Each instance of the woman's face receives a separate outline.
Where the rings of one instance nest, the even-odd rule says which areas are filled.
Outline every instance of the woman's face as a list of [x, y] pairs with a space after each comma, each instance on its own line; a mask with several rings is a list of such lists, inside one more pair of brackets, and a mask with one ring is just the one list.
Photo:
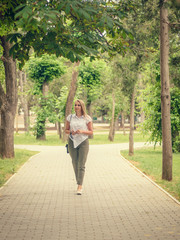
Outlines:
[[75, 107], [75, 111], [77, 114], [81, 114], [81, 106], [80, 102], [76, 101], [75, 104], [74, 109]]

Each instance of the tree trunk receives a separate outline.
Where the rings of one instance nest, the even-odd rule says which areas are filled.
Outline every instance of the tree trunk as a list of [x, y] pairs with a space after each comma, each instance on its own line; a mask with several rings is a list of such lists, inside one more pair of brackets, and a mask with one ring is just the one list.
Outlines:
[[111, 141], [114, 141], [114, 122], [115, 108], [115, 101], [114, 92], [112, 95], [112, 112], [111, 121], [109, 133], [108, 139]]
[[129, 156], [135, 155], [134, 154], [134, 141], [133, 137], [134, 133], [134, 118], [135, 102], [135, 90], [134, 88], [131, 98], [131, 102], [130, 117], [130, 126], [129, 141]]
[[49, 86], [47, 82], [44, 82], [42, 88], [42, 92], [44, 97], [46, 97], [48, 94], [48, 90]]
[[25, 132], [29, 132], [29, 123], [28, 108], [28, 104], [27, 99], [25, 93], [24, 87], [26, 83], [26, 74], [24, 72], [20, 71], [19, 72], [19, 77], [20, 91], [21, 95], [20, 93], [20, 99], [24, 114], [24, 128]]
[[9, 51], [12, 46], [11, 45], [7, 40], [6, 42], [6, 37], [4, 36], [0, 38], [0, 39], [2, 43], [3, 51], [3, 55], [1, 58], [3, 62], [5, 71], [5, 73], [6, 93], [3, 89], [1, 83], [0, 86], [0, 100], [1, 116], [0, 137], [0, 156], [3, 158], [13, 158], [14, 156], [14, 121], [16, 112], [17, 100], [17, 91], [16, 70], [16, 62], [13, 58], [13, 57], [9, 55]]
[[126, 135], [125, 126], [125, 118], [123, 110], [121, 113], [122, 125], [123, 130], [123, 134]]
[[62, 131], [61, 122], [57, 122], [57, 129], [59, 137], [60, 140], [62, 137]]
[[2, 111], [1, 120], [1, 124], [0, 141], [0, 154], [2, 158], [13, 158], [14, 156], [14, 121], [15, 115], [10, 112], [6, 112]]
[[[92, 110], [91, 108], [92, 104], [90, 100], [87, 104], [87, 112], [89, 116], [93, 119]], [[91, 135], [87, 137], [90, 139], [93, 139], [93, 135]], [[93, 123], [92, 122], [92, 124], [93, 124]]]
[[101, 118], [101, 122], [104, 123], [104, 116], [102, 114]]
[[120, 113], [119, 113], [115, 121], [115, 129], [114, 127], [115, 131], [119, 131], [120, 130], [119, 117]]
[[162, 127], [162, 179], [168, 180], [168, 181], [172, 180], [172, 151], [171, 130], [170, 109], [170, 94], [169, 73], [169, 66], [168, 62], [169, 50], [168, 24], [168, 11], [164, 5], [162, 5], [160, 11], [160, 56], [161, 62], [160, 60], [161, 68], [161, 105]]
[[92, 105], [90, 101], [88, 104], [87, 102], [87, 111], [88, 115], [92, 118], [92, 114], [91, 105]]
[[119, 131], [120, 126], [119, 125], [119, 115], [115, 120], [114, 125], [114, 129], [115, 131]]
[[122, 119], [122, 112], [119, 114], [121, 115], [120, 124], [120, 128], [123, 128]]
[[[37, 130], [37, 132], [36, 139], [41, 140], [46, 140], [46, 116], [41, 116], [40, 119], [42, 120], [38, 120], [38, 129], [40, 133], [39, 135]], [[47, 97], [48, 91], [48, 83], [46, 82], [44, 82], [42, 88], [43, 98], [45, 99], [42, 99], [44, 103], [45, 100], [46, 95]], [[40, 104], [43, 110], [44, 107], [43, 104]]]
[[73, 102], [76, 92], [77, 88], [77, 84], [78, 72], [77, 67], [79, 66], [80, 62], [78, 61], [79, 62], [75, 62], [73, 67], [72, 78], [70, 90], [67, 98], [65, 113], [65, 120], [63, 134], [63, 140], [65, 141], [67, 138], [65, 131], [66, 126], [65, 125], [67, 116], [70, 114], [71, 114]]
[[19, 126], [18, 121], [19, 120], [18, 117], [19, 117], [18, 114], [18, 103], [16, 109], [15, 121], [16, 129], [16, 133], [18, 133], [18, 124]]

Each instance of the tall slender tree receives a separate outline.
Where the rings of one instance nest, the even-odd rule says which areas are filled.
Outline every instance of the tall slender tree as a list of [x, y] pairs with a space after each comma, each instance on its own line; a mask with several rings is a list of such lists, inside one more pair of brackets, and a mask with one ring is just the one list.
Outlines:
[[26, 79], [26, 73], [22, 71], [20, 71], [18, 72], [19, 80], [19, 85], [20, 87], [19, 96], [21, 103], [24, 115], [24, 128], [25, 132], [29, 133], [29, 117], [28, 104], [27, 95], [25, 94], [26, 90], [25, 89], [27, 84]]
[[168, 180], [168, 181], [172, 180], [172, 151], [171, 130], [170, 109], [170, 92], [169, 71], [169, 36], [168, 11], [167, 7], [165, 5], [167, 1], [168, 0], [164, 0], [161, 5], [160, 10], [160, 52], [161, 60], [160, 64], [161, 68], [161, 104], [162, 126], [162, 150], [163, 154], [162, 157], [163, 161], [162, 170], [162, 178]]
[[[76, 93], [77, 87], [78, 72], [79, 73], [78, 67], [80, 63], [80, 61], [78, 61], [74, 63], [72, 74], [72, 78], [70, 88], [67, 99], [65, 113], [65, 121], [67, 117], [71, 112], [73, 103], [73, 101]], [[65, 128], [64, 126], [63, 136], [63, 140], [65, 141], [67, 137], [65, 133]], [[65, 124], [64, 125], [65, 127]]]

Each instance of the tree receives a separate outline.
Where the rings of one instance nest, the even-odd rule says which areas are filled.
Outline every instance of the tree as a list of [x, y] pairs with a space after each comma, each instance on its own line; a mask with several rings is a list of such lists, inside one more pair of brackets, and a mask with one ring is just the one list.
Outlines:
[[[161, 103], [162, 125], [162, 141], [163, 149], [162, 160], [163, 164], [162, 171], [162, 178], [169, 181], [172, 179], [172, 153], [171, 136], [171, 132], [170, 109], [170, 96], [169, 65], [168, 61], [169, 57], [169, 45], [173, 44], [172, 38], [169, 43], [169, 28], [170, 26], [172, 31], [177, 32], [177, 27], [179, 24], [179, 8], [180, 4], [178, 0], [169, 1], [165, 0], [158, 0], [154, 2], [158, 5], [157, 9], [158, 11], [156, 15], [161, 18], [156, 22], [159, 23], [160, 21], [160, 56], [161, 62], [160, 60], [161, 76]], [[169, 21], [168, 16], [168, 9], [170, 12], [171, 20], [177, 19], [176, 23]], [[146, 4], [153, 5], [151, 1], [145, 0], [142, 2], [146, 2]]]
[[61, 126], [61, 122], [65, 121], [65, 116], [66, 104], [68, 92], [68, 88], [66, 86], [62, 87], [60, 92], [60, 96], [56, 97], [55, 111], [52, 111], [55, 113], [54, 118], [52, 121], [51, 118], [53, 117], [53, 113], [50, 118], [49, 116], [49, 121], [56, 122], [58, 126], [58, 130], [59, 138], [62, 138], [63, 135]]
[[115, 100], [114, 91], [112, 91], [112, 113], [111, 117], [110, 128], [108, 138], [111, 142], [112, 141], [114, 140], [115, 128]]
[[168, 180], [168, 181], [172, 180], [172, 153], [171, 132], [170, 107], [170, 93], [169, 72], [169, 62], [168, 64], [169, 57], [168, 59], [169, 53], [169, 37], [168, 31], [169, 33], [168, 27], [169, 29], [168, 22], [168, 11], [165, 5], [166, 1], [166, 0], [162, 3], [160, 10], [160, 47], [161, 65], [160, 63], [161, 69], [161, 103], [162, 125], [162, 139], [163, 165], [162, 178]]
[[108, 97], [109, 103], [108, 101], [109, 111], [110, 127], [108, 139], [111, 141], [114, 141], [115, 132], [116, 128], [116, 124], [118, 123], [120, 113], [125, 110], [126, 101], [126, 97], [124, 95], [122, 91], [122, 82], [123, 80], [121, 68], [118, 65], [120, 56], [116, 54], [116, 56], [110, 59], [109, 58], [108, 67], [106, 65], [106, 71], [105, 69], [103, 75], [104, 73], [103, 79], [102, 81], [104, 86], [103, 93], [104, 94], [110, 96]]
[[[79, 61], [77, 62], [75, 62], [73, 68], [72, 75], [72, 79], [70, 88], [67, 99], [65, 113], [65, 121], [67, 117], [71, 112], [73, 103], [73, 101], [76, 93], [77, 87], [78, 71], [78, 67], [80, 63]], [[67, 137], [65, 133], [66, 126], [65, 125], [64, 123], [65, 128], [64, 126], [63, 139], [65, 141]]]
[[[128, 17], [124, 19], [124, 24], [128, 30], [133, 34], [133, 39], [129, 40], [128, 51], [123, 59], [124, 60], [119, 60], [118, 66], [119, 66], [122, 78], [122, 92], [129, 98], [130, 106], [130, 122], [129, 145], [129, 155], [134, 155], [134, 143], [133, 139], [134, 129], [134, 118], [136, 90], [135, 88], [139, 79], [144, 63], [149, 60], [149, 55], [154, 49], [152, 48], [153, 44], [157, 46], [158, 36], [156, 35], [157, 29], [156, 22], [154, 21], [156, 18], [154, 12], [157, 11], [155, 2], [151, 3], [144, 5], [143, 3], [146, 1], [133, 1], [133, 10], [128, 12]], [[154, 17], [152, 20], [152, 16]]]
[[88, 114], [92, 117], [92, 111], [91, 107], [94, 100], [95, 101], [101, 94], [101, 74], [103, 66], [104, 63], [101, 61], [94, 61], [90, 62], [87, 58], [84, 63], [82, 63], [79, 69], [79, 86], [81, 87], [82, 95], [83, 98], [86, 99], [86, 103], [87, 109]]
[[[143, 0], [141, 4], [145, 11], [139, 11], [141, 7], [138, 8], [137, 13], [140, 13], [140, 18], [143, 23], [149, 24], [145, 21], [151, 19], [152, 26], [156, 25], [158, 27], [160, 22], [160, 46], [161, 64], [160, 62], [161, 68], [161, 87], [162, 85], [161, 94], [161, 102], [162, 120], [163, 136], [162, 134], [163, 142], [163, 169], [162, 178], [168, 180], [172, 180], [172, 153], [171, 140], [170, 105], [170, 98], [169, 89], [170, 85], [169, 80], [169, 73], [168, 56], [169, 50], [168, 27], [173, 26], [177, 27], [179, 24], [178, 12], [179, 8], [179, 1], [173, 0], [174, 1], [160, 0], [154, 0], [152, 5], [152, 1]], [[158, 46], [159, 42], [159, 32], [155, 26], [153, 31], [150, 27], [150, 32], [152, 37], [148, 37], [149, 33], [145, 38], [145, 44], [141, 37], [138, 46], [146, 46], [146, 47], [154, 45], [153, 47], [159, 50]], [[170, 22], [168, 18], [168, 8], [171, 9], [171, 17], [173, 10], [176, 17], [177, 23]], [[138, 20], [138, 17], [134, 18]], [[139, 28], [141, 32], [142, 28]]]
[[37, 112], [36, 111], [37, 116], [35, 130], [35, 134], [37, 139], [45, 140], [45, 127], [46, 119], [48, 116], [47, 102], [48, 96], [48, 86], [49, 82], [53, 80], [53, 79], [61, 76], [64, 72], [64, 67], [61, 65], [59, 60], [54, 56], [50, 56], [46, 54], [39, 58], [32, 58], [30, 62], [29, 60], [28, 67], [29, 78], [33, 80], [34, 82], [34, 95], [38, 95], [39, 101], [38, 107], [36, 108]]
[[19, 80], [19, 85], [20, 87], [19, 96], [21, 103], [24, 114], [24, 128], [25, 132], [29, 133], [29, 119], [28, 102], [28, 98], [26, 93], [26, 89], [25, 89], [27, 85], [26, 77], [26, 73], [22, 71], [20, 71], [18, 72]]
[[[148, 141], [152, 142], [156, 145], [158, 143], [162, 144], [162, 128], [161, 123], [162, 125], [161, 108], [161, 98], [160, 100], [161, 91], [160, 76], [158, 76], [156, 81], [157, 82], [152, 84], [148, 83], [146, 87], [142, 92], [141, 97], [144, 99], [141, 103], [143, 108], [145, 112], [146, 117], [145, 121], [141, 124], [141, 129], [144, 134], [150, 135]], [[174, 152], [179, 151], [180, 151], [179, 137], [180, 125], [180, 101], [179, 97], [180, 91], [177, 87], [175, 87], [171, 89], [171, 126], [172, 138], [172, 142], [171, 144]]]
[[[117, 28], [121, 34], [128, 35], [122, 26], [121, 19], [126, 15], [119, 7], [118, 3], [109, 3], [107, 9], [107, 1], [96, 2], [88, 1], [75, 1], [69, 0], [58, 1], [34, 0], [30, 1], [22, 0], [10, 1], [6, 0], [2, 0], [0, 15], [1, 15], [1, 25], [0, 34], [1, 44], [4, 48], [4, 56], [3, 61], [8, 60], [4, 65], [6, 69], [10, 74], [5, 76], [9, 87], [5, 94], [0, 85], [0, 93], [1, 115], [2, 119], [7, 118], [2, 115], [6, 114], [10, 114], [11, 121], [1, 120], [0, 151], [3, 157], [14, 157], [13, 136], [13, 125], [17, 101], [16, 72], [16, 59], [18, 59], [21, 68], [29, 58], [29, 51], [33, 48], [36, 53], [40, 55], [46, 52], [51, 54], [55, 53], [58, 56], [64, 56], [72, 61], [76, 61], [80, 60], [82, 56], [87, 55], [92, 57], [99, 54], [99, 50], [106, 51], [113, 47], [109, 44], [104, 32], [105, 28], [107, 34], [113, 35]], [[69, 109], [72, 103], [67, 103]], [[9, 145], [8, 150], [4, 145]], [[6, 95], [12, 97], [6, 99]], [[7, 102], [9, 107], [7, 108]]]
[[138, 67], [139, 61], [138, 63], [138, 58], [130, 54], [126, 54], [126, 56], [118, 59], [118, 60], [116, 63], [117, 68], [119, 68], [119, 74], [122, 77], [121, 88], [122, 93], [127, 97], [128, 97], [130, 104], [130, 124], [129, 143], [129, 155], [133, 155], [134, 153], [134, 142], [133, 138], [134, 130], [134, 120], [135, 100], [135, 86], [138, 79]]
[[15, 15], [14, 9], [20, 4], [24, 3], [26, 1], [20, 0], [14, 1], [2, 0], [0, 4], [1, 8], [0, 9], [0, 44], [3, 54], [1, 58], [4, 66], [5, 78], [5, 85], [4, 89], [1, 81], [0, 84], [0, 111], [1, 115], [0, 126], [0, 156], [3, 158], [14, 158], [14, 121], [16, 112], [17, 100], [17, 84], [16, 77], [17, 79], [16, 72], [16, 59], [10, 54], [10, 50], [14, 45], [8, 41], [7, 35], [16, 28], [15, 23], [14, 15]]
[[3, 48], [3, 55], [1, 58], [3, 62], [5, 70], [5, 72], [6, 90], [5, 91], [0, 83], [0, 110], [1, 114], [0, 139], [0, 156], [3, 158], [10, 158], [14, 157], [14, 120], [16, 111], [17, 99], [17, 91], [16, 70], [16, 62], [13, 58], [9, 53], [10, 50], [12, 46], [13, 45], [9, 43], [11, 42], [6, 41], [6, 37], [4, 36], [0, 36], [0, 40]]

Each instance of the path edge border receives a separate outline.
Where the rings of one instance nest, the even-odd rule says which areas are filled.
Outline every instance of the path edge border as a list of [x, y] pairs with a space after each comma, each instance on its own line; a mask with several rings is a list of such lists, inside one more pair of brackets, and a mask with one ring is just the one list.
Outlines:
[[174, 197], [160, 186], [151, 179], [139, 169], [136, 167], [128, 160], [124, 157], [122, 156], [121, 152], [119, 153], [121, 158], [125, 161], [132, 167], [141, 174], [154, 185], [158, 188], [168, 196], [175, 202], [179, 205], [180, 205], [180, 202]]

